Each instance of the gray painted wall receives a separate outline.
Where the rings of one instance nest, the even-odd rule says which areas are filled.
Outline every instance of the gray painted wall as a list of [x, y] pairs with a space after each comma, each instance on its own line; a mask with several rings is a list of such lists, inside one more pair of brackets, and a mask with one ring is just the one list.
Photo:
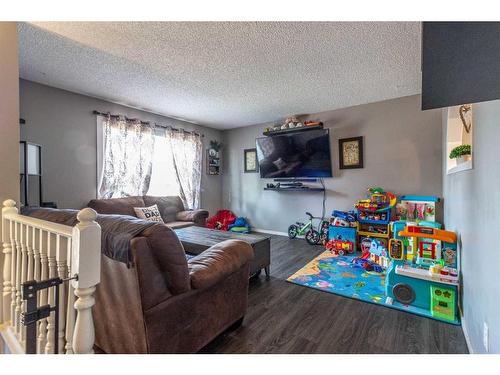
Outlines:
[[[165, 117], [63, 90], [20, 79], [20, 116], [26, 120], [26, 124], [21, 126], [21, 139], [41, 144], [43, 148], [42, 157], [44, 201], [56, 201], [60, 208], [79, 208], [85, 206], [88, 201], [96, 197], [96, 116], [92, 114], [92, 110], [123, 114], [129, 117], [173, 126], [197, 131], [205, 135], [203, 141], [205, 148], [211, 139], [221, 140], [221, 131]], [[221, 186], [222, 178], [218, 176], [207, 176], [204, 159], [202, 179], [202, 191], [201, 202], [203, 207], [209, 209], [212, 214], [221, 206]]]
[[[420, 111], [420, 96], [411, 96], [391, 100], [310, 115], [303, 119], [319, 119], [330, 129], [332, 162], [334, 178], [326, 179], [327, 193], [326, 212], [328, 216], [333, 209], [351, 209], [355, 201], [364, 197], [368, 186], [381, 186], [397, 194], [417, 194], [442, 196], [442, 148], [441, 111]], [[285, 232], [290, 224], [300, 219], [305, 219], [304, 212], [309, 211], [319, 217], [322, 209], [322, 193], [302, 193], [263, 191], [265, 184], [273, 180], [261, 179], [257, 173], [243, 173], [243, 149], [255, 147], [255, 138], [262, 136], [263, 129], [269, 124], [262, 124], [224, 131], [224, 143], [223, 204], [238, 215], [247, 216], [255, 228], [281, 232]], [[363, 135], [365, 156], [363, 169], [339, 170], [338, 151], [338, 139]]]
[[[500, 250], [498, 244], [500, 197], [500, 167], [498, 153], [498, 146], [500, 142], [499, 126], [500, 122], [500, 101], [492, 101], [473, 105], [473, 148], [474, 152], [473, 169], [446, 176], [446, 154], [443, 158], [443, 189], [445, 210], [444, 219], [447, 229], [458, 231], [461, 245], [461, 270], [463, 278], [462, 298], [464, 331], [468, 334], [471, 350], [476, 353], [484, 353], [483, 340], [483, 321], [489, 326], [489, 348], [491, 353], [500, 353], [500, 315], [498, 305], [500, 298], [500, 287], [498, 289], [500, 260]], [[446, 134], [445, 120], [442, 133]]]

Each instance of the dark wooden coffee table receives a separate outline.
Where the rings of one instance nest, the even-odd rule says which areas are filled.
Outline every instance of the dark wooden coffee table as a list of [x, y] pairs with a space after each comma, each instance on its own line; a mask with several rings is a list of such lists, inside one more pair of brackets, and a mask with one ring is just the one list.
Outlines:
[[250, 275], [252, 276], [260, 273], [263, 268], [267, 277], [269, 277], [270, 271], [270, 237], [265, 235], [257, 234], [244, 234], [217, 230], [195, 226], [192, 226], [174, 230], [182, 243], [186, 252], [197, 255], [212, 246], [223, 241], [233, 239], [240, 240], [249, 243], [252, 247], [254, 251], [254, 258], [250, 265]]

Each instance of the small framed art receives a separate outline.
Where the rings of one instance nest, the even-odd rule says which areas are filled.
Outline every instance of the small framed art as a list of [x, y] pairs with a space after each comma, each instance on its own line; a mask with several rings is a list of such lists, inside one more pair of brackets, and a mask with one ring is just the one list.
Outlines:
[[245, 149], [244, 152], [244, 172], [247, 173], [257, 173], [259, 169], [257, 157], [257, 153], [255, 148], [251, 148], [253, 149]]
[[339, 139], [339, 169], [348, 169], [363, 168], [363, 137], [355, 137], [349, 138]]

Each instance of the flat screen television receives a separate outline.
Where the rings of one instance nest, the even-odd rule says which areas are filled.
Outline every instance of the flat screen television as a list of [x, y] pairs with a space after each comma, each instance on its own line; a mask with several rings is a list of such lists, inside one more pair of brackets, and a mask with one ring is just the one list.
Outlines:
[[329, 129], [318, 129], [316, 130], [311, 130], [259, 138], [256, 139], [256, 146], [261, 178], [289, 178], [312, 177], [320, 178], [327, 177], [332, 177], [329, 133]]

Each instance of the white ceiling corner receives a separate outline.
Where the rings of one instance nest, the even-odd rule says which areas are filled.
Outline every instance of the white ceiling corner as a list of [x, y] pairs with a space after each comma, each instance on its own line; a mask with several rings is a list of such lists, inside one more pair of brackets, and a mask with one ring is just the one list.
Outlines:
[[20, 56], [20, 74], [22, 78], [216, 128], [225, 129], [274, 121], [291, 114], [313, 113], [421, 93], [420, 54], [421, 25], [417, 22], [43, 22], [19, 24]]

